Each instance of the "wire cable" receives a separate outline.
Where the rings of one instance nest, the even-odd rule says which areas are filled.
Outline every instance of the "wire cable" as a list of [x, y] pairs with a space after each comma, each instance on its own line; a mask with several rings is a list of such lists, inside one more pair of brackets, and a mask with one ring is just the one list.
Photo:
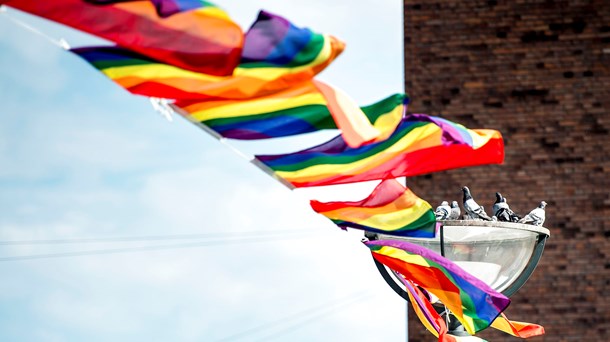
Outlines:
[[57, 39], [45, 34], [36, 28], [18, 19], [11, 16], [7, 10], [5, 5], [0, 5], [0, 15], [2, 15], [11, 21], [16, 25], [39, 36], [53, 44], [65, 50], [69, 50], [70, 46], [66, 40], [62, 38]]
[[[299, 312], [286, 316], [281, 319], [274, 321], [265, 323], [225, 337], [215, 341], [219, 342], [226, 341], [232, 341], [258, 333], [262, 331], [274, 329], [278, 326], [293, 321], [297, 321], [289, 326], [282, 329], [270, 335], [268, 335], [261, 340], [267, 340], [281, 335], [287, 331], [291, 330], [295, 327], [300, 327], [314, 320], [333, 313], [346, 306], [351, 305], [358, 301], [373, 296], [366, 290], [363, 290], [349, 295], [329, 303], [327, 302], [323, 304], [303, 310]], [[303, 316], [311, 316], [311, 317], [303, 319]]]
[[268, 341], [283, 335], [288, 332], [291, 332], [319, 319], [326, 316], [331, 315], [335, 313], [340, 311], [346, 307], [350, 306], [359, 302], [361, 302], [361, 300], [368, 299], [374, 295], [369, 294], [363, 296], [360, 298], [356, 298], [350, 302], [344, 303], [333, 308], [320, 313], [301, 321], [286, 327], [270, 335], [268, 335], [256, 341]]
[[91, 250], [68, 252], [52, 253], [15, 256], [0, 257], [0, 262], [57, 258], [84, 256], [123, 253], [128, 253], [146, 251], [163, 250], [189, 248], [241, 244], [271, 242], [302, 238], [307, 236], [294, 235], [285, 237], [251, 237], [239, 239], [228, 240], [206, 241], [189, 243], [173, 244], [155, 245], [132, 247]]
[[179, 240], [202, 239], [227, 238], [235, 238], [253, 236], [266, 236], [302, 234], [316, 234], [312, 229], [293, 229], [289, 230], [277, 230], [255, 231], [228, 232], [222, 233], [179, 234], [163, 235], [139, 236], [111, 237], [76, 238], [62, 239], [19, 240], [0, 240], [0, 246], [17, 245], [73, 244], [95, 243], [114, 242], [125, 242]]

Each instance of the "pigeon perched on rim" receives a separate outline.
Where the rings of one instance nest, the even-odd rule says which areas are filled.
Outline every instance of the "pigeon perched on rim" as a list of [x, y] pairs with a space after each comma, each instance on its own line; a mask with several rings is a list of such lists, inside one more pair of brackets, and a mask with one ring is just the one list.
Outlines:
[[448, 203], [447, 201], [442, 201], [440, 205], [440, 206], [437, 207], [435, 211], [435, 215], [437, 220], [447, 220], [451, 212], [451, 208]]
[[492, 208], [493, 214], [497, 219], [498, 221], [507, 222], [519, 222], [520, 217], [513, 212], [508, 205], [505, 197], [503, 197], [500, 192], [495, 192], [496, 200]]
[[448, 219], [451, 220], [456, 220], [460, 219], [461, 211], [457, 201], [452, 201], [451, 206], [451, 211]]
[[545, 219], [545, 208], [547, 204], [545, 201], [541, 201], [538, 207], [534, 209], [528, 214], [518, 221], [519, 223], [532, 224], [530, 225], [540, 226], [544, 223]]
[[485, 212], [484, 208], [475, 202], [468, 187], [464, 186], [462, 189], [463, 195], [463, 205], [467, 216], [471, 219], [477, 220], [477, 219], [489, 221], [492, 221], [492, 218], [488, 216]]

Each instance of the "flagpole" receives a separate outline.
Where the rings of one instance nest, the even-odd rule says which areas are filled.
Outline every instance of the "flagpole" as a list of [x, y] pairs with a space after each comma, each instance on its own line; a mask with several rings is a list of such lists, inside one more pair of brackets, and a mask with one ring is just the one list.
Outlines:
[[[408, 342], [409, 342], [409, 301], [405, 301], [405, 341]], [[407, 187], [407, 177], [405, 177], [404, 182], [405, 187]]]
[[405, 302], [405, 332], [406, 342], [409, 342], [409, 302]]
[[[409, 303], [407, 300], [405, 303], [405, 342], [409, 342]], [[402, 63], [403, 67], [403, 75], [406, 75], [406, 51], [404, 41], [405, 43], [405, 31], [406, 30], [402, 29], [403, 54], [402, 58], [404, 62]], [[403, 1], [402, 12], [402, 19], [403, 27], [406, 21], [405, 10], [406, 5]], [[407, 110], [407, 105], [404, 105], [403, 118], [406, 116]], [[403, 84], [406, 89], [406, 79], [403, 79]], [[407, 187], [407, 179], [405, 176], [405, 187]], [[405, 94], [408, 94], [405, 88]]]

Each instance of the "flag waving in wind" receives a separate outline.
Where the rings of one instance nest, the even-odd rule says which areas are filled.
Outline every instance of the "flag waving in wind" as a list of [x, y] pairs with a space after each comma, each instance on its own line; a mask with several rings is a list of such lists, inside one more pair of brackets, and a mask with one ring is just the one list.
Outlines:
[[325, 203], [313, 200], [310, 202], [313, 209], [317, 212], [325, 216], [342, 228], [354, 228], [372, 232], [401, 236], [422, 237], [435, 237], [436, 219], [431, 205], [415, 195], [411, 190], [406, 188], [393, 178], [381, 182], [365, 200], [353, 202], [329, 202]]
[[391, 240], [377, 240], [364, 242], [371, 250], [375, 259], [391, 269], [399, 273], [427, 291], [435, 295], [457, 318], [464, 326], [468, 333], [473, 334], [486, 328], [503, 312], [510, 303], [509, 299], [486, 284], [482, 281], [471, 275], [449, 260], [430, 250], [414, 244], [403, 241]]
[[[242, 140], [265, 139], [302, 134], [324, 129], [340, 129], [347, 143], [354, 146], [359, 146], [373, 139], [382, 139], [392, 133], [400, 122], [409, 99], [406, 94], [395, 94], [368, 106], [360, 107], [337, 101], [327, 93], [335, 88], [325, 85], [326, 89], [324, 93], [319, 90], [321, 81], [303, 83], [287, 90], [245, 101], [238, 100], [176, 101], [172, 106], [176, 111], [196, 124], [202, 124], [210, 128], [223, 137]], [[346, 118], [341, 121], [337, 118]], [[358, 122], [357, 118], [365, 123]]]
[[[231, 75], [240, 60], [244, 37], [242, 29], [226, 15], [223, 11], [207, 2], [199, 1], [198, 5], [191, 2], [190, 6], [168, 8], [169, 2], [179, 3], [175, 1], [160, 1], [166, 3], [166, 7], [159, 7], [167, 17], [162, 19], [152, 1], [103, 1], [97, 4], [93, 1], [75, 0], [34, 1], [30, 0], [0, 0], [0, 3], [77, 29], [111, 41], [123, 47], [152, 59], [184, 69], [214, 75]], [[189, 11], [179, 12], [184, 9]]]
[[[432, 305], [428, 296], [412, 281], [399, 274], [395, 274], [404, 284], [411, 305], [418, 318], [427, 330], [437, 337], [439, 342], [458, 342], [461, 338], [448, 334], [447, 324], [436, 311]], [[491, 327], [516, 337], [526, 338], [543, 335], [545, 331], [543, 327], [539, 325], [530, 323], [513, 321], [508, 320], [503, 312], [492, 322]]]
[[449, 121], [421, 114], [407, 116], [398, 126], [391, 136], [385, 140], [355, 148], [350, 148], [341, 135], [321, 145], [297, 152], [277, 155], [259, 155], [256, 162], [261, 168], [297, 187], [305, 187], [358, 182], [379, 179], [397, 178], [403, 176], [414, 176], [434, 172], [470, 166], [502, 163], [504, 158], [504, 149], [502, 138], [499, 132], [494, 130], [470, 130]]
[[[134, 94], [160, 98], [184, 100], [250, 100], [284, 91], [310, 81], [336, 58], [344, 50], [344, 43], [332, 36], [317, 33], [305, 28], [297, 28], [285, 19], [262, 11], [257, 20], [245, 36], [245, 46], [240, 64], [228, 75], [193, 71], [146, 55], [135, 49], [127, 49], [123, 47], [91, 47], [72, 49], [71, 51], [80, 56], [115, 82]], [[271, 50], [264, 54], [255, 54], [257, 43], [262, 49]], [[274, 50], [268, 46], [272, 43], [278, 44]]]

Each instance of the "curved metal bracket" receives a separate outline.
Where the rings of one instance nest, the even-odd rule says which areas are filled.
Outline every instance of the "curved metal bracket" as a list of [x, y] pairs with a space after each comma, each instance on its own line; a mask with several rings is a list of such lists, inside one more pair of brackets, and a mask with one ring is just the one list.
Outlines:
[[379, 272], [388, 285], [394, 290], [397, 294], [408, 302], [410, 302], [409, 297], [406, 291], [393, 279], [392, 275], [390, 275], [384, 265], [378, 261], [373, 257], [373, 260]]

